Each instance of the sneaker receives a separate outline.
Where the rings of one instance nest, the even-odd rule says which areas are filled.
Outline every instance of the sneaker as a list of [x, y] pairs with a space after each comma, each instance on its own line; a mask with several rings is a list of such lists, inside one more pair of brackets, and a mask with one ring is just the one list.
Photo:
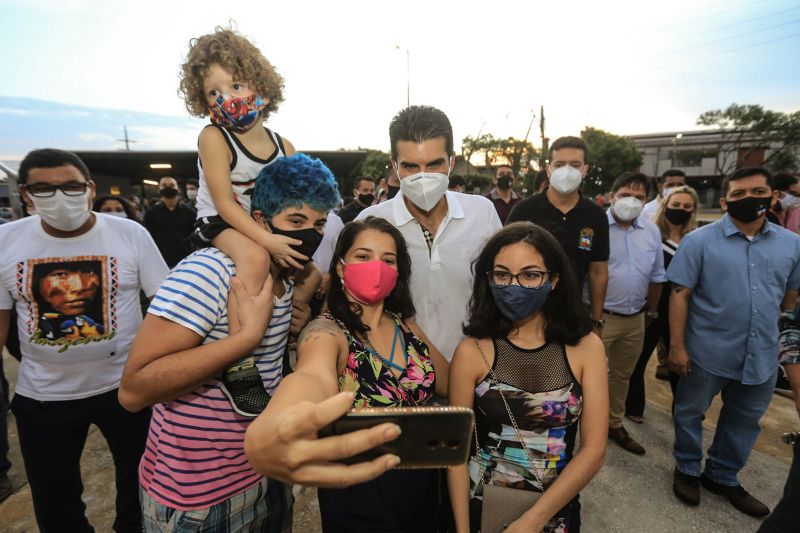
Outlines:
[[775, 393], [786, 397], [793, 398], [793, 392], [790, 383], [783, 373], [783, 368], [779, 371], [775, 389]]
[[262, 379], [252, 357], [238, 361], [224, 371], [221, 381], [221, 390], [226, 395], [235, 411], [244, 417], [256, 417], [265, 409], [270, 399], [269, 395], [264, 387]]
[[740, 511], [748, 515], [758, 518], [767, 516], [770, 512], [769, 508], [764, 504], [748, 493], [741, 485], [733, 486], [722, 485], [712, 480], [703, 474], [700, 478], [703, 487], [709, 491], [726, 497], [733, 506]]
[[12, 484], [10, 478], [4, 473], [0, 478], [0, 502], [6, 500], [13, 492]]
[[608, 432], [609, 439], [613, 440], [625, 450], [638, 455], [643, 455], [647, 452], [640, 444], [630, 437], [628, 433], [624, 427], [617, 428], [609, 428], [609, 434]]
[[683, 502], [692, 506], [697, 506], [700, 502], [700, 477], [689, 475], [679, 471], [677, 466], [674, 471], [673, 488], [674, 494]]

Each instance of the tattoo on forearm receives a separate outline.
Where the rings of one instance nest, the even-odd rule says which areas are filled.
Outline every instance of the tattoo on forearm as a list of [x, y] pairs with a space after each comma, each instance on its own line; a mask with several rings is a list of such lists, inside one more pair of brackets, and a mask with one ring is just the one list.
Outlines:
[[313, 340], [324, 334], [335, 337], [341, 333], [339, 327], [332, 321], [325, 318], [317, 318], [304, 327], [298, 338], [298, 346], [307, 341]]
[[682, 292], [685, 288], [685, 287], [677, 285], [673, 287], [672, 292], [674, 293], [678, 293]]

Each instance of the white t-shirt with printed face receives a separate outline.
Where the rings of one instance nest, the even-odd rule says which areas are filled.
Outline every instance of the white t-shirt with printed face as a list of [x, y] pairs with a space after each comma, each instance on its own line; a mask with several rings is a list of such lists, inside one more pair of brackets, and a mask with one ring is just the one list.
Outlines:
[[0, 310], [16, 307], [18, 314], [17, 324], [22, 355], [16, 393], [40, 401], [58, 401], [84, 398], [110, 391], [117, 387], [133, 339], [142, 321], [139, 292], [152, 296], [169, 271], [152, 239], [144, 227], [130, 220], [95, 213], [96, 223], [87, 233], [73, 238], [59, 238], [47, 235], [37, 215], [0, 226]]

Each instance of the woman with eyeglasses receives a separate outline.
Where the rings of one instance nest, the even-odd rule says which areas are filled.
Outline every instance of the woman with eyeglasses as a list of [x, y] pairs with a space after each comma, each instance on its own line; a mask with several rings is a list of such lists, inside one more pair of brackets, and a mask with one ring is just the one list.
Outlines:
[[[475, 411], [478, 448], [466, 466], [448, 469], [448, 481], [452, 507], [458, 533], [477, 530], [481, 521], [481, 508], [485, 487], [493, 485], [543, 493], [535, 504], [504, 530], [508, 532], [536, 531], [573, 533], [580, 530], [579, 491], [585, 487], [603, 465], [607, 441], [608, 415], [607, 373], [603, 343], [591, 331], [593, 326], [581, 301], [570, 263], [557, 241], [545, 229], [527, 222], [511, 223], [489, 240], [474, 265], [475, 278], [464, 335], [451, 363], [449, 397], [451, 405], [472, 407]], [[581, 447], [573, 452], [580, 419]]]
[[[688, 186], [672, 187], [655, 214], [654, 222], [661, 232], [665, 269], [669, 266], [671, 259], [675, 254], [682, 239], [685, 235], [697, 228], [697, 213], [699, 205], [699, 198], [695, 190]], [[625, 415], [632, 421], [639, 424], [644, 423], [645, 394], [644, 373], [650, 358], [660, 340], [667, 349], [670, 343], [669, 326], [669, 300], [671, 292], [671, 282], [665, 282], [658, 306], [658, 315], [646, 328], [642, 351], [638, 362], [630, 378], [630, 383], [626, 403]], [[674, 395], [679, 375], [669, 372], [669, 380]]]

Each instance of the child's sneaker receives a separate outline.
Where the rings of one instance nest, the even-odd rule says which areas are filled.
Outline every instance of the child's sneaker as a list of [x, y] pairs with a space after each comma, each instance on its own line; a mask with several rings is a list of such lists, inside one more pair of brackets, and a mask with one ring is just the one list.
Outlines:
[[256, 417], [265, 409], [270, 399], [269, 395], [265, 389], [259, 372], [253, 357], [248, 357], [237, 362], [224, 370], [221, 381], [221, 390], [226, 395], [235, 411], [244, 417]]

